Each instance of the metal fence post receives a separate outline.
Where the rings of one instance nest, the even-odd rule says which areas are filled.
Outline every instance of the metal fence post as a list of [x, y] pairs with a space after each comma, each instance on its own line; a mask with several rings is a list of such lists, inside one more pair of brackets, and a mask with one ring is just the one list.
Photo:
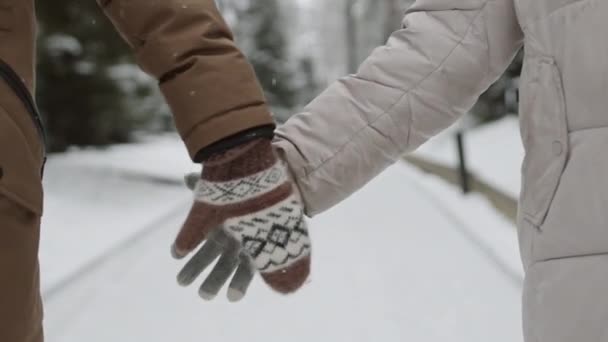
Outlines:
[[463, 139], [464, 133], [461, 131], [456, 134], [457, 145], [459, 158], [459, 170], [462, 190], [465, 195], [470, 192], [469, 174], [467, 170], [466, 162]]

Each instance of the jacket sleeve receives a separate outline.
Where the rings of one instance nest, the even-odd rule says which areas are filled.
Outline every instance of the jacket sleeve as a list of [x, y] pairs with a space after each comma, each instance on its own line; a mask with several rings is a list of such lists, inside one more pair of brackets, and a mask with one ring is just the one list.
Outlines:
[[213, 0], [97, 0], [116, 28], [133, 50], [138, 64], [144, 71], [158, 79], [162, 92], [174, 115], [176, 125], [192, 157], [204, 148], [222, 139], [252, 128], [273, 124], [273, 120], [265, 103], [265, 99], [252, 67], [234, 43], [232, 33], [219, 12]]
[[393, 34], [386, 45], [375, 50], [364, 62], [357, 73], [337, 81], [305, 108], [304, 112], [293, 117], [278, 129], [275, 145], [290, 165], [307, 207], [307, 214], [312, 216], [329, 208], [346, 198], [406, 153], [414, 150], [428, 139], [447, 127], [472, 107], [478, 98], [504, 71], [522, 44], [523, 34], [517, 22], [513, 0], [418, 0], [406, 13], [402, 28]]

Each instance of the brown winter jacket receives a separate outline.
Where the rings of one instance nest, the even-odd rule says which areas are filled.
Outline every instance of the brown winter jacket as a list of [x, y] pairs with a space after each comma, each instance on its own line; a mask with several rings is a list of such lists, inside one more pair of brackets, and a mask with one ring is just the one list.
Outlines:
[[[192, 158], [205, 148], [225, 138], [253, 128], [273, 125], [273, 121], [252, 68], [234, 43], [232, 33], [224, 21], [213, 0], [182, 0], [178, 1], [134, 0], [98, 0], [99, 4], [132, 49], [139, 65], [146, 72], [158, 79], [160, 87], [174, 115], [176, 125]], [[6, 80], [0, 83], [0, 141], [10, 148], [0, 146], [0, 166], [2, 170], [0, 192], [40, 215], [42, 211], [42, 189], [38, 181], [43, 157], [42, 139], [36, 118], [36, 114], [24, 107], [24, 103], [32, 102], [27, 91], [10, 88]], [[22, 88], [24, 84], [31, 95], [34, 89], [35, 44], [36, 26], [33, 0], [0, 0], [0, 60], [16, 73], [17, 82], [11, 82], [13, 87]], [[26, 93], [19, 96], [15, 93]]]
[[[97, 0], [100, 5], [133, 50], [138, 63], [144, 70], [158, 79], [162, 91], [173, 112], [177, 127], [193, 159], [197, 159], [200, 152], [215, 148], [219, 140], [224, 147], [227, 136], [233, 144], [233, 135], [238, 134], [242, 142], [242, 131], [257, 132], [260, 127], [272, 131], [273, 121], [252, 68], [235, 45], [231, 33], [212, 0]], [[39, 233], [39, 222], [43, 207], [41, 175], [45, 158], [44, 133], [32, 95], [35, 81], [35, 48], [36, 26], [34, 0], [0, 0], [0, 274], [0, 342], [42, 342], [42, 318], [38, 280], [37, 260]]]
[[262, 92], [251, 66], [234, 44], [232, 34], [212, 0], [96, 0], [133, 50], [138, 64], [145, 71], [159, 80], [161, 89], [174, 114], [177, 127], [192, 157], [202, 149], [226, 137], [248, 129], [273, 123]]

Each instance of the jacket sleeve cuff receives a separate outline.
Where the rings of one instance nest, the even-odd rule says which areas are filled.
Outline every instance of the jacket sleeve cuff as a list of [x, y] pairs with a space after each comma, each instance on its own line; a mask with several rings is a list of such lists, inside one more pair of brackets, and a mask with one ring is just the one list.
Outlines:
[[262, 139], [273, 140], [275, 125], [266, 125], [264, 126], [254, 127], [230, 136], [208, 146], [197, 153], [194, 159], [195, 162], [203, 162], [213, 155], [224, 152], [257, 139]]
[[316, 206], [315, 205], [314, 195], [312, 194], [308, 183], [306, 167], [308, 164], [299, 152], [296, 146], [292, 142], [277, 135], [274, 139], [272, 143], [280, 159], [284, 161], [287, 165], [290, 173], [290, 177], [297, 187], [301, 198], [304, 204], [304, 209], [305, 215], [312, 218], [314, 216], [324, 211], [324, 209]]
[[186, 134], [181, 136], [184, 141], [192, 160], [196, 162], [198, 153], [207, 147], [227, 137], [233, 136], [256, 127], [272, 125], [274, 128], [274, 122], [266, 105], [262, 104], [260, 105], [235, 110], [199, 123]]

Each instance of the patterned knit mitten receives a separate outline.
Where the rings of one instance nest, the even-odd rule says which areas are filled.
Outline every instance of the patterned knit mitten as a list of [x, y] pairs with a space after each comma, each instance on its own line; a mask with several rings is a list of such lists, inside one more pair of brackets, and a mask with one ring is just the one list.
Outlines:
[[245, 255], [261, 274], [265, 282], [278, 292], [290, 293], [300, 288], [309, 275], [311, 246], [301, 201], [288, 174], [287, 167], [276, 155], [268, 139], [259, 139], [214, 156], [203, 162], [204, 167], [201, 178], [195, 186], [195, 202], [173, 246], [174, 257], [182, 258], [199, 246], [216, 229], [222, 229], [229, 236], [233, 237], [241, 251], [240, 255]]

